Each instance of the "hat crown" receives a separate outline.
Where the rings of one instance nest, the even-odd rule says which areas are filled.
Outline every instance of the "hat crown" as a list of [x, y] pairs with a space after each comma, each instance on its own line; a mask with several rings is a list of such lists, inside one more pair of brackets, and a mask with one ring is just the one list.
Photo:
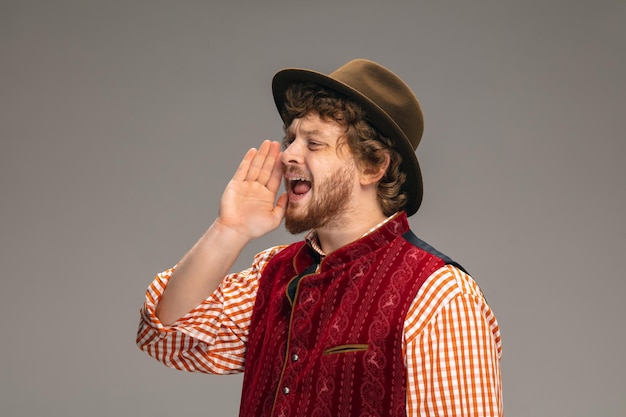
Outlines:
[[370, 100], [371, 104], [375, 105], [393, 121], [409, 142], [415, 151], [421, 139], [423, 131], [423, 116], [419, 102], [408, 86], [396, 75], [384, 67], [372, 61], [364, 59], [354, 59], [331, 73], [330, 77], [342, 82]]

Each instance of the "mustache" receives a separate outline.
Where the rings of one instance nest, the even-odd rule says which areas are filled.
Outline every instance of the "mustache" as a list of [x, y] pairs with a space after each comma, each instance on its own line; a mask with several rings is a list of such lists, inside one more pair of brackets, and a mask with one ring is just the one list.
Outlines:
[[295, 166], [286, 166], [283, 171], [283, 175], [288, 175], [301, 177], [306, 178], [311, 178], [312, 176], [307, 172]]

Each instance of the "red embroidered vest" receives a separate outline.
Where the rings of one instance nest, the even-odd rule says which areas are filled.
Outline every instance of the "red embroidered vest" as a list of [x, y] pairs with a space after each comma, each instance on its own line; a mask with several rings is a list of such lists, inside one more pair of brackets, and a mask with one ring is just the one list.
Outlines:
[[291, 245], [275, 256], [263, 271], [251, 321], [240, 410], [240, 416], [404, 416], [406, 412], [406, 373], [402, 351], [403, 326], [406, 314], [420, 287], [429, 276], [449, 260], [411, 234], [405, 214], [401, 213], [374, 232], [328, 255], [320, 263], [314, 251], [303, 242]]

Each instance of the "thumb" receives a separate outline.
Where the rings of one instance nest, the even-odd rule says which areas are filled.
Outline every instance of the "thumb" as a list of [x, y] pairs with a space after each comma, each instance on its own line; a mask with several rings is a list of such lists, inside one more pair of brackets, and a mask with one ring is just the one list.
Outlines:
[[282, 193], [279, 197], [276, 203], [274, 210], [276, 214], [280, 216], [281, 220], [284, 217], [288, 200], [287, 193]]

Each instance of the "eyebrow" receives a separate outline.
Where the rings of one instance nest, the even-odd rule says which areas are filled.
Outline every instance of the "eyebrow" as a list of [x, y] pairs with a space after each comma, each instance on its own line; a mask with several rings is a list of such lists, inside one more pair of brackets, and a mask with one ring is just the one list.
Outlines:
[[[316, 129], [311, 129], [313, 130], [306, 130], [302, 131], [302, 134], [306, 136], [311, 136], [324, 137], [324, 136], [320, 130]], [[286, 133], [291, 134], [295, 133], [293, 132], [295, 131], [291, 128], [289, 128]]]

